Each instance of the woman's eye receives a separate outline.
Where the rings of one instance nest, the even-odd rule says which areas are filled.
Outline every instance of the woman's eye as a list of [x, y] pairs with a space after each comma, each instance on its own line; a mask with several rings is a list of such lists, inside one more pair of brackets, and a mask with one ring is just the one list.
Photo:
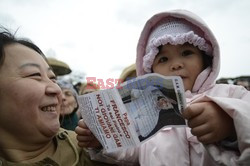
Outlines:
[[74, 95], [70, 92], [65, 92], [65, 96], [72, 96]]
[[158, 61], [159, 63], [163, 63], [168, 61], [168, 58], [166, 57], [160, 57]]
[[193, 54], [193, 51], [189, 50], [186, 50], [182, 52], [182, 56], [188, 56]]
[[50, 79], [52, 82], [56, 83], [56, 76], [51, 76]]
[[42, 78], [41, 79], [41, 74], [39, 73], [33, 73], [31, 74], [26, 76], [26, 78], [28, 78], [40, 81]]
[[25, 77], [37, 77], [35, 76], [41, 77], [41, 74], [39, 73], [33, 73]]

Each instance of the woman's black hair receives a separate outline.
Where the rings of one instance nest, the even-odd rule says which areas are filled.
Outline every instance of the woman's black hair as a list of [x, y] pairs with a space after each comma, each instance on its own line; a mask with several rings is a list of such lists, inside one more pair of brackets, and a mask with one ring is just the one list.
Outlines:
[[5, 55], [4, 48], [6, 45], [18, 43], [23, 45], [32, 49], [38, 53], [47, 61], [47, 59], [39, 47], [34, 44], [31, 40], [24, 38], [17, 38], [15, 37], [15, 33], [13, 34], [7, 29], [1, 26], [0, 27], [0, 67], [1, 67], [5, 58]]

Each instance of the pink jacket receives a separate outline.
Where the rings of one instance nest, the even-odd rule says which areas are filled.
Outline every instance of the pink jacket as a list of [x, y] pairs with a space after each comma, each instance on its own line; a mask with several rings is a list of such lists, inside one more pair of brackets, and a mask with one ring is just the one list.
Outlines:
[[199, 142], [196, 137], [192, 135], [189, 128], [173, 128], [171, 127], [163, 129], [154, 136], [142, 144], [138, 147], [129, 149], [111, 154], [103, 152], [92, 156], [97, 159], [116, 162], [120, 165], [132, 165], [153, 166], [200, 166], [223, 165], [235, 166], [236, 165], [250, 165], [250, 92], [241, 86], [220, 84], [214, 84], [219, 71], [220, 65], [220, 56], [218, 44], [213, 34], [206, 24], [197, 16], [190, 12], [183, 10], [175, 10], [169, 12], [159, 13], [148, 20], [141, 34], [137, 48], [137, 59], [136, 63], [137, 67], [137, 75], [141, 75], [145, 74], [142, 67], [142, 59], [144, 55], [146, 42], [151, 28], [160, 20], [164, 17], [170, 16], [183, 18], [200, 27], [200, 29], [204, 31], [206, 40], [210, 41], [213, 49], [213, 67], [205, 69], [197, 78], [192, 91], [187, 91], [185, 92], [187, 104], [204, 101], [212, 101], [216, 103], [229, 115], [233, 118], [234, 123], [237, 135], [238, 147], [240, 152], [223, 148], [220, 144], [216, 144], [204, 145]]

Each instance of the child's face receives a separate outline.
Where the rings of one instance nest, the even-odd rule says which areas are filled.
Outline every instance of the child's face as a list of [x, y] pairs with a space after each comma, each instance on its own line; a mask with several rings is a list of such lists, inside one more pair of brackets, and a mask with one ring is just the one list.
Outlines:
[[152, 69], [154, 73], [158, 73], [167, 76], [179, 76], [182, 78], [184, 85], [185, 90], [192, 90], [192, 88], [197, 77], [204, 67], [203, 66], [202, 52], [197, 48], [194, 46], [190, 44], [176, 45], [170, 45], [169, 44], [162, 46], [162, 47], [156, 57], [152, 66]]

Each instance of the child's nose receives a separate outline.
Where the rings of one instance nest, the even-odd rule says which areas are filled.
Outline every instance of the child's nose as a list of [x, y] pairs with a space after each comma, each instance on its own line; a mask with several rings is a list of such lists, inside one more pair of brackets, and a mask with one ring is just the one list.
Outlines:
[[182, 63], [178, 61], [177, 61], [173, 63], [172, 62], [171, 69], [172, 71], [177, 70], [179, 70], [183, 68], [183, 63]]

